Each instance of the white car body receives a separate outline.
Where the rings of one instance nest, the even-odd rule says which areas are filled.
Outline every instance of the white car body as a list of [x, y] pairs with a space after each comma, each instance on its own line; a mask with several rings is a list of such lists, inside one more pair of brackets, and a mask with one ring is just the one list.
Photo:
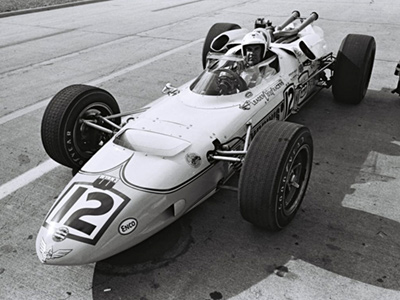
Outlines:
[[[202, 95], [191, 91], [192, 80], [177, 89], [169, 88], [170, 94], [162, 97], [151, 104], [142, 113], [132, 115], [114, 137], [101, 148], [82, 168], [64, 189], [47, 215], [37, 237], [36, 247], [39, 259], [46, 264], [68, 265], [83, 264], [99, 261], [134, 246], [162, 229], [201, 203], [218, 190], [219, 185], [227, 181], [235, 170], [235, 161], [211, 159], [209, 155], [215, 150], [215, 142], [225, 143], [236, 137], [244, 138], [249, 131], [252, 137], [270, 119], [284, 120], [299, 109], [318, 89], [319, 76], [315, 76], [323, 67], [320, 59], [329, 55], [322, 30], [315, 26], [309, 25], [299, 32], [299, 38], [290, 43], [271, 43], [271, 50], [279, 61], [279, 72], [262, 79], [260, 84], [243, 92], [232, 95]], [[316, 57], [312, 59], [304, 53], [304, 44]], [[291, 23], [286, 28], [294, 28], [299, 24]], [[234, 147], [243, 147], [243, 142]]]

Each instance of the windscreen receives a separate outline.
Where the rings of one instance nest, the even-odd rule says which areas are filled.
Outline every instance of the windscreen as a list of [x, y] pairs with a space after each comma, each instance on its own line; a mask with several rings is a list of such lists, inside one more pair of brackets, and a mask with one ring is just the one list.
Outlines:
[[190, 88], [194, 93], [205, 95], [212, 95], [216, 96], [221, 95], [229, 95], [236, 94], [248, 89], [248, 87], [241, 74], [244, 70], [245, 63], [242, 57], [237, 55], [231, 55], [217, 54], [213, 53], [208, 55], [206, 68], [192, 84]]

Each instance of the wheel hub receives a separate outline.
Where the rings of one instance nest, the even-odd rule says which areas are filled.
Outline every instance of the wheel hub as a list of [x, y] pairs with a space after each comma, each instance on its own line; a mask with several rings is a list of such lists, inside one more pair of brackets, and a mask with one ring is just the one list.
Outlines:
[[283, 210], [285, 215], [290, 215], [297, 207], [301, 197], [299, 197], [302, 192], [304, 180], [308, 171], [307, 163], [308, 157], [308, 150], [304, 148], [298, 152], [294, 158], [293, 163], [289, 167], [288, 181], [285, 187], [284, 199], [284, 203]]
[[297, 174], [292, 174], [289, 184], [293, 187], [297, 189], [301, 186], [299, 184], [298, 181], [297, 183], [298, 179], [296, 175]]
[[92, 123], [106, 127], [107, 127], [103, 122], [98, 116], [104, 116], [112, 114], [112, 111], [108, 107], [103, 105], [100, 103], [95, 103], [83, 110], [77, 120], [75, 128], [74, 142], [78, 151], [83, 156], [89, 156], [96, 152], [100, 148], [101, 148], [108, 139], [109, 138], [106, 133], [102, 132], [91, 127], [85, 124], [83, 121], [89, 121]]

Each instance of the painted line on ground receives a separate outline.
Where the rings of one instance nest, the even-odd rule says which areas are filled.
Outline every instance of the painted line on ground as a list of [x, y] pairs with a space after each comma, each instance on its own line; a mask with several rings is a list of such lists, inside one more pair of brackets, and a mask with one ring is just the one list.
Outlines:
[[[348, 208], [372, 214], [400, 223], [400, 210], [396, 209], [399, 201], [398, 192], [400, 184], [400, 170], [398, 167], [400, 164], [400, 160], [399, 156], [382, 153], [374, 151], [370, 151], [360, 168], [359, 175], [363, 180], [357, 180], [351, 186], [352, 192], [345, 195], [342, 201], [342, 206]], [[400, 141], [393, 141], [390, 143], [400, 146]]]
[[137, 39], [143, 36], [137, 35], [133, 36], [126, 36], [120, 37], [116, 39], [96, 45], [85, 48], [75, 52], [69, 53], [49, 59], [32, 64], [27, 66], [19, 67], [13, 69], [0, 72], [0, 79], [6, 77], [13, 75], [18, 75], [18, 74], [27, 72], [31, 70], [39, 67], [51, 65], [63, 60], [74, 57], [91, 52], [91, 51], [111, 46], [115, 44], [123, 42], [127, 40]]
[[[90, 85], [98, 85], [121, 76], [155, 62], [178, 52], [186, 49], [203, 41], [204, 39], [202, 38], [183, 45], [150, 58], [117, 71], [89, 82], [84, 83]], [[52, 98], [48, 98], [29, 106], [6, 115], [0, 118], [0, 125], [8, 122], [46, 106]]]
[[8, 43], [10, 44], [5, 44], [0, 46], [0, 49], [5, 49], [3, 48], [11, 47], [23, 44], [23, 43], [27, 43], [40, 40], [45, 39], [59, 35], [60, 35], [72, 32], [76, 30], [77, 29], [65, 29], [67, 30], [63, 30], [40, 36], [29, 38], [25, 40], [20, 40], [16, 42]]
[[181, 51], [191, 47], [205, 40], [202, 38], [197, 40], [196, 40], [189, 43], [181, 46], [160, 54], [144, 61], [135, 64], [115, 72], [111, 74], [92, 81], [88, 84], [96, 85], [111, 80], [135, 70], [141, 68], [154, 62]]
[[10, 121], [23, 116], [34, 111], [43, 107], [47, 105], [51, 99], [50, 98], [41, 101], [34, 104], [18, 110], [12, 113], [6, 115], [0, 118], [0, 125], [4, 124]]
[[20, 188], [33, 181], [39, 178], [43, 175], [51, 171], [60, 165], [49, 158], [48, 160], [42, 163], [36, 167], [26, 172], [6, 183], [0, 186], [0, 200], [14, 192]]
[[[0, 200], [37, 179], [56, 168], [59, 164], [50, 159], [4, 184], [0, 186]], [[161, 59], [190, 47], [204, 40], [205, 39], [199, 39], [179, 47], [173, 49], [143, 61], [127, 67], [111, 74], [92, 81], [85, 84], [93, 85], [97, 85], [113, 79], [150, 64]], [[0, 125], [34, 111], [42, 107], [46, 106], [50, 99], [47, 99], [0, 118]]]

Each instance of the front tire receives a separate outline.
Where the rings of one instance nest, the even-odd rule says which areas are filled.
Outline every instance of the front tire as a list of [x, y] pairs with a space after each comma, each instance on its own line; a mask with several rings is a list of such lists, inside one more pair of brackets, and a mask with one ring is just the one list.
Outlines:
[[[106, 117], [120, 112], [119, 106], [113, 96], [106, 91], [99, 88], [86, 85], [71, 85], [58, 92], [53, 98], [48, 105], [43, 116], [41, 127], [41, 136], [43, 145], [48, 155], [57, 162], [74, 170], [75, 172], [81, 168], [85, 162], [89, 160], [113, 135], [85, 125], [82, 121], [83, 119], [88, 120], [108, 129], [113, 128], [108, 124], [102, 122], [97, 116]], [[120, 117], [110, 120], [118, 125], [121, 122]]]
[[243, 218], [256, 226], [272, 231], [277, 231], [287, 226], [295, 216], [301, 204], [305, 194], [311, 172], [313, 153], [313, 143], [310, 131], [302, 125], [279, 121], [270, 121], [261, 129], [252, 142], [244, 161], [239, 180], [239, 205], [241, 214]]
[[375, 39], [372, 37], [367, 35], [349, 34], [343, 41], [338, 52], [335, 64], [332, 85], [332, 92], [336, 101], [348, 104], [359, 104], [363, 99], [367, 91], [372, 72], [376, 49]]

